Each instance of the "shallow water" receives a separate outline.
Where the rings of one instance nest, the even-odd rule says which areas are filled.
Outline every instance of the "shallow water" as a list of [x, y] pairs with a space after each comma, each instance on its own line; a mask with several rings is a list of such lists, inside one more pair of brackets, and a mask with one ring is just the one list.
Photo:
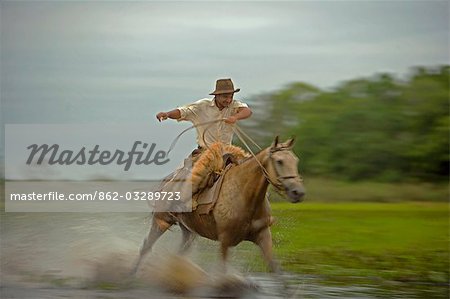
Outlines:
[[[106, 214], [70, 213], [2, 213], [0, 218], [1, 226], [1, 298], [173, 298], [154, 283], [154, 265], [161, 264], [167, 252], [176, 252], [181, 236], [177, 227], [164, 235], [147, 257], [137, 283], [122, 284], [138, 252], [139, 247], [147, 232], [149, 221], [148, 215], [143, 213], [110, 213]], [[371, 283], [358, 283], [359, 279], [355, 278], [355, 284], [338, 285], [328, 278], [313, 276], [288, 274], [283, 276], [288, 285], [287, 296], [293, 298], [448, 298], [448, 286], [403, 284], [391, 282], [382, 282], [375, 280]], [[255, 247], [249, 254], [248, 249], [238, 247], [232, 251], [230, 272], [254, 283], [258, 288], [233, 285], [231, 293], [219, 294], [212, 288], [190, 289], [191, 295], [206, 298], [212, 295], [247, 298], [262, 298], [269, 299], [281, 298], [285, 289], [276, 277], [267, 273], [253, 273], [246, 270], [247, 260], [242, 257], [260, 259], [259, 250]], [[189, 257], [210, 276], [218, 275], [218, 248], [215, 242], [199, 239], [193, 247]]]

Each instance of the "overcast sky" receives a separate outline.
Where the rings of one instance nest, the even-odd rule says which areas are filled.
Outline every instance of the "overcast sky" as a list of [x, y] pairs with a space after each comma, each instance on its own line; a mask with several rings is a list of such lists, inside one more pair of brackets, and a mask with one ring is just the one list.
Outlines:
[[237, 95], [244, 100], [250, 96], [279, 89], [291, 82], [302, 81], [325, 88], [336, 86], [339, 82], [361, 76], [370, 76], [378, 72], [390, 72], [401, 75], [406, 73], [410, 67], [420, 65], [430, 66], [449, 63], [449, 1], [385, 1], [197, 2], [31, 2], [1, 1], [1, 90], [3, 121], [7, 123], [122, 122], [153, 121], [153, 115], [160, 110], [166, 110], [204, 97], [213, 90], [215, 79], [230, 76], [242, 91]]
[[[411, 67], [449, 64], [449, 1], [371, 1], [207, 2], [165, 2], [161, 1], [141, 2], [116, 1], [112, 2], [14, 1], [1, 1], [0, 79], [2, 123], [56, 124], [67, 123], [136, 123], [165, 139], [174, 138], [187, 124], [175, 124], [172, 135], [157, 127], [167, 125], [156, 123], [155, 114], [206, 97], [213, 90], [216, 79], [231, 77], [241, 92], [235, 98], [245, 101], [262, 93], [275, 91], [293, 82], [302, 81], [324, 88], [331, 88], [346, 80], [371, 76], [380, 72], [389, 72], [403, 77]], [[0, 156], [3, 156], [3, 138], [0, 138]]]

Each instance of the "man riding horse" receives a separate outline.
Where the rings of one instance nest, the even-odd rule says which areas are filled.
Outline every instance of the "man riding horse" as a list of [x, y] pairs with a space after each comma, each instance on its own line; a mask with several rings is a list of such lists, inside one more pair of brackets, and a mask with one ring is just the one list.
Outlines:
[[[199, 167], [192, 169], [193, 164], [205, 150], [211, 148], [216, 149], [220, 148], [223, 152], [222, 155], [227, 154], [241, 158], [245, 155], [244, 151], [231, 145], [234, 132], [232, 125], [238, 121], [250, 117], [252, 112], [246, 103], [234, 99], [234, 93], [240, 92], [239, 88], [235, 89], [231, 79], [217, 79], [215, 90], [209, 95], [214, 95], [214, 98], [204, 98], [193, 103], [182, 106], [168, 112], [160, 112], [155, 116], [159, 121], [163, 121], [169, 118], [179, 121], [191, 121], [197, 130], [197, 142], [198, 146], [185, 161], [182, 166], [177, 169], [162, 181], [162, 183], [158, 188], [159, 191], [182, 191], [182, 201], [186, 204], [181, 207], [176, 203], [168, 207], [161, 206], [155, 210], [175, 210], [188, 211], [195, 209], [196, 203], [191, 206], [191, 197], [197, 190], [202, 183], [201, 181], [209, 177], [208, 169], [199, 169]], [[204, 161], [207, 163], [198, 163], [206, 165], [216, 161]], [[193, 179], [188, 182], [189, 178]]]
[[[285, 193], [293, 203], [300, 202], [305, 194], [302, 179], [298, 172], [298, 157], [293, 153], [294, 138], [282, 143], [276, 137], [272, 145], [235, 165], [231, 166], [226, 173], [221, 176], [221, 187], [212, 209], [205, 211], [198, 209], [184, 213], [162, 212], [154, 212], [150, 230], [142, 245], [139, 256], [133, 268], [135, 274], [143, 258], [151, 249], [160, 236], [166, 232], [172, 225], [179, 224], [183, 237], [179, 253], [184, 253], [190, 246], [196, 234], [209, 239], [219, 241], [224, 267], [227, 259], [228, 248], [246, 240], [255, 243], [261, 250], [264, 258], [272, 271], [278, 272], [279, 268], [272, 255], [272, 239], [270, 227], [273, 222], [270, 206], [266, 194], [269, 184], [281, 192]], [[228, 124], [233, 124], [238, 120], [247, 118], [251, 115], [251, 111], [246, 104], [233, 100], [233, 95], [240, 90], [234, 88], [231, 79], [219, 79], [216, 84], [216, 90], [212, 93], [215, 97], [211, 100], [205, 99], [169, 112], [161, 112], [156, 115], [159, 121], [169, 118], [180, 120], [190, 120], [193, 124], [225, 118], [226, 125], [221, 122], [213, 122], [213, 128], [210, 133], [197, 126], [197, 139], [200, 147], [214, 147], [216, 140], [230, 145], [233, 134], [233, 128]], [[180, 171], [172, 176], [177, 176]]]

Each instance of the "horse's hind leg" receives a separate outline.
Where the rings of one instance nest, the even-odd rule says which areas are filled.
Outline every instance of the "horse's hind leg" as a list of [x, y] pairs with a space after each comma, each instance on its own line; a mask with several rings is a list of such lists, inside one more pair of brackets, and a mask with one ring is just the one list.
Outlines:
[[180, 227], [182, 231], [182, 241], [179, 250], [179, 254], [183, 254], [187, 253], [187, 252], [191, 246], [194, 240], [196, 235], [191, 231], [184, 225], [181, 223], [179, 223]]
[[173, 223], [168, 220], [170, 219], [165, 219], [162, 217], [160, 217], [155, 213], [152, 219], [152, 224], [149, 232], [146, 238], [145, 238], [141, 247], [139, 256], [132, 270], [131, 275], [135, 275], [141, 263], [143, 258], [151, 249], [154, 244], [157, 240]]

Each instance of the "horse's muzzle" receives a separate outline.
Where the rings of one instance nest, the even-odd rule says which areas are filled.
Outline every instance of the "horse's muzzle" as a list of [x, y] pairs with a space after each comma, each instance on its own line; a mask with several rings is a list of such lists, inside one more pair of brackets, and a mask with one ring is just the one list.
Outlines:
[[302, 202], [305, 194], [305, 191], [303, 187], [301, 186], [296, 186], [298, 187], [288, 188], [286, 193], [291, 200], [292, 203], [295, 203]]

